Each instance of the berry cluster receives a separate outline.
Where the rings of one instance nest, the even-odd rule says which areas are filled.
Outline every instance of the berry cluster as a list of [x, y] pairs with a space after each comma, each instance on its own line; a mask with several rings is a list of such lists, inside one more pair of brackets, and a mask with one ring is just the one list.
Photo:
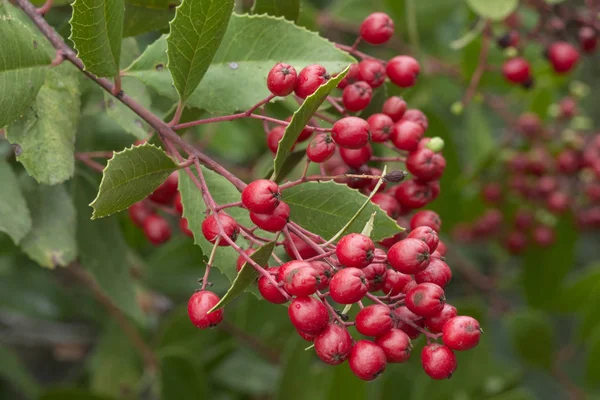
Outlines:
[[[440, 138], [424, 138], [428, 125], [427, 117], [417, 109], [408, 110], [405, 100], [396, 96], [388, 98], [380, 112], [365, 119], [348, 114], [364, 109], [370, 102], [372, 89], [384, 83], [386, 77], [400, 87], [414, 86], [420, 66], [412, 57], [398, 56], [386, 63], [364, 55], [360, 63], [354, 65], [339, 86], [342, 91], [341, 106], [332, 98], [342, 117], [331, 121], [331, 129], [321, 128], [306, 148], [308, 162], [320, 164], [321, 176], [304, 175], [298, 180], [281, 185], [266, 179], [254, 180], [243, 189], [240, 202], [214, 208], [202, 223], [202, 232], [206, 240], [217, 246], [233, 246], [240, 251], [236, 269], [253, 268], [260, 274], [256, 286], [264, 299], [275, 304], [287, 304], [290, 320], [301, 337], [314, 343], [316, 355], [327, 364], [336, 365], [348, 360], [351, 369], [359, 379], [372, 380], [383, 372], [387, 364], [405, 362], [411, 356], [411, 341], [424, 334], [428, 342], [421, 354], [423, 369], [433, 379], [449, 378], [457, 367], [454, 351], [469, 350], [478, 344], [481, 332], [478, 322], [469, 316], [458, 316], [456, 308], [446, 303], [444, 288], [450, 281], [452, 273], [444, 258], [446, 247], [438, 237], [442, 221], [435, 212], [428, 210], [415, 211], [433, 201], [439, 193], [439, 181], [447, 163], [440, 152], [444, 146]], [[309, 181], [333, 179], [372, 196], [372, 201], [388, 214], [410, 229], [378, 243], [365, 234], [351, 233], [332, 243], [290, 221], [290, 207], [283, 201], [287, 188]], [[331, 77], [321, 65], [310, 65], [298, 72], [289, 64], [277, 63], [268, 74], [267, 85], [274, 97], [295, 94], [299, 99], [309, 96]], [[205, 280], [202, 289], [193, 294], [188, 303], [189, 318], [199, 329], [214, 326], [223, 319], [223, 309], [208, 313], [219, 301], [218, 296], [207, 290]], [[264, 240], [253, 234], [258, 229], [284, 235], [284, 240], [275, 244], [283, 247], [290, 261], [285, 262], [273, 256], [279, 266], [259, 265], [249, 257]], [[376, 13], [367, 17], [361, 27], [361, 40], [373, 44], [385, 43], [393, 33], [393, 22], [386, 14]], [[404, 162], [408, 171], [395, 171], [382, 176], [381, 170], [368, 164], [382, 161], [373, 155], [373, 145], [390, 147], [397, 155], [392, 161]], [[248, 211], [254, 226], [245, 228], [223, 210], [228, 207], [242, 207]], [[267, 142], [274, 153], [285, 132], [284, 125], [268, 131]], [[252, 246], [243, 251], [234, 243], [242, 234]], [[307, 126], [297, 141], [309, 140], [316, 129]], [[353, 304], [360, 310], [351, 322], [348, 313]], [[349, 328], [370, 339], [353, 339]], [[377, 193], [372, 194], [378, 181], [382, 181]], [[347, 50], [355, 55], [354, 47]]]

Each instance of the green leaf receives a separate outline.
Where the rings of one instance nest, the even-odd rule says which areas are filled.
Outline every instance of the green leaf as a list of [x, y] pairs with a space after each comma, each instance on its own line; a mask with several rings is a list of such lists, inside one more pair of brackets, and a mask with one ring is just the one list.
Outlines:
[[252, 397], [260, 397], [259, 395], [272, 392], [279, 376], [280, 371], [277, 367], [270, 364], [249, 351], [237, 350], [216, 367], [212, 372], [211, 376], [217, 383], [246, 394], [255, 395]]
[[78, 71], [71, 65], [66, 63], [48, 71], [47, 78], [40, 90], [34, 103], [24, 115], [7, 128], [7, 140], [17, 147], [17, 158], [25, 167], [28, 173], [40, 183], [52, 185], [60, 183], [72, 177], [74, 170], [74, 144], [80, 110], [80, 97]]
[[174, 20], [170, 24], [170, 34], [167, 38], [167, 45], [168, 67], [171, 73], [175, 87], [182, 103], [185, 103], [201, 81], [209, 67], [220, 45], [227, 28], [233, 10], [234, 0], [183, 0], [181, 5], [177, 7]]
[[73, 189], [76, 207], [78, 212], [77, 219], [77, 242], [82, 266], [93, 275], [99, 285], [108, 295], [116, 305], [128, 315], [139, 321], [143, 321], [143, 316], [136, 300], [136, 295], [134, 283], [129, 271], [129, 265], [126, 258], [128, 250], [116, 217], [93, 221], [90, 218], [89, 204], [96, 192], [97, 178], [82, 174], [74, 181]]
[[36, 37], [28, 27], [18, 19], [17, 10], [7, 1], [1, 1], [0, 6], [0, 59], [0, 86], [2, 90], [0, 97], [0, 128], [10, 123], [20, 115], [34, 100], [45, 79], [47, 68], [52, 60], [38, 43]]
[[585, 343], [595, 331], [596, 329], [600, 328], [600, 310], [597, 305], [600, 304], [600, 281], [591, 291], [587, 292], [587, 300], [581, 314], [581, 322], [578, 334], [581, 341]]
[[[324, 66], [332, 74], [340, 71], [355, 60], [346, 53], [336, 48], [332, 43], [309, 31], [281, 18], [276, 18], [265, 15], [239, 15], [233, 14], [222, 42], [204, 78], [187, 102], [188, 106], [206, 110], [210, 113], [228, 114], [241, 110], [246, 110], [270, 94], [265, 83], [268, 72], [275, 63], [283, 61], [292, 65], [298, 70], [310, 64], [318, 63]], [[137, 77], [163, 95], [173, 100], [178, 100], [177, 91], [173, 88], [171, 75], [165, 67], [167, 63], [166, 51], [167, 47], [164, 35], [154, 43], [127, 69], [126, 74]]]
[[296, 22], [300, 13], [301, 0], [255, 0], [252, 10], [252, 14], [267, 14], [278, 17], [283, 17], [288, 20]]
[[[257, 271], [246, 262], [245, 262], [236, 277], [228, 291], [220, 300], [209, 312], [212, 312], [224, 307], [240, 295], [250, 286], [255, 283], [259, 275]], [[259, 248], [249, 257], [259, 265], [267, 265], [268, 262], [275, 247], [276, 242], [269, 242]]]
[[555, 305], [556, 311], [567, 313], [571, 313], [579, 311], [586, 307], [589, 295], [600, 283], [600, 264], [594, 262], [592, 265], [586, 268], [586, 272], [578, 276], [574, 279], [567, 283], [558, 296], [556, 296]]
[[517, 355], [525, 362], [533, 366], [547, 369], [551, 368], [553, 355], [551, 350], [555, 348], [553, 330], [549, 318], [542, 312], [531, 310], [526, 310], [509, 315], [507, 321], [511, 339]]
[[287, 126], [283, 138], [279, 141], [278, 150], [274, 162], [274, 171], [272, 179], [277, 180], [284, 163], [286, 159], [295, 145], [298, 138], [301, 133], [320, 106], [325, 100], [332, 90], [336, 88], [339, 83], [345, 76], [349, 69], [349, 65], [345, 70], [319, 87], [316, 91], [305, 99], [303, 103], [293, 115], [289, 125]]
[[30, 399], [38, 398], [41, 388], [37, 382], [34, 379], [18, 357], [12, 350], [0, 344], [0, 377], [10, 383], [21, 393]]
[[206, 379], [206, 373], [195, 363], [186, 357], [180, 356], [170, 355], [161, 358], [160, 362], [161, 366], [160, 387], [161, 399], [195, 400], [208, 398], [208, 387]]
[[[345, 185], [340, 184], [330, 181], [325, 182], [310, 182], [284, 190], [283, 195], [284, 200], [289, 204], [291, 211], [291, 219], [306, 229], [325, 238], [331, 238], [347, 223], [349, 216], [355, 215], [358, 210], [366, 203], [367, 197]], [[364, 212], [357, 217], [346, 232], [360, 232], [368, 221], [372, 213], [376, 213], [374, 228], [371, 238], [375, 241], [379, 241], [387, 237], [391, 237], [403, 230], [383, 210], [374, 204], [369, 202], [366, 206]]]
[[78, 56], [88, 71], [99, 77], [114, 77], [119, 74], [120, 66], [121, 41], [123, 34], [124, 0], [77, 0], [72, 4], [73, 10], [72, 17], [70, 21], [71, 29], [70, 39], [74, 44]]
[[145, 198], [164, 182], [169, 175], [177, 169], [177, 164], [162, 150], [147, 142], [139, 146], [134, 146], [114, 154], [103, 171], [103, 176], [97, 196], [90, 205], [95, 209], [91, 219], [101, 218], [122, 210]]
[[515, 11], [520, 0], [466, 0], [469, 7], [477, 14], [481, 17], [496, 20], [501, 20], [505, 18]]
[[76, 258], [77, 252], [75, 233], [75, 209], [71, 198], [63, 185], [48, 186], [36, 184], [27, 176], [22, 185], [23, 192], [31, 213], [32, 225], [30, 232], [26, 235], [20, 243], [21, 249], [33, 260], [42, 266], [52, 268], [59, 266], [66, 266]]
[[[150, 126], [128, 107], [107, 92], [104, 92], [104, 102], [107, 114], [127, 132], [139, 139], [147, 139]], [[148, 109], [150, 108], [152, 100], [144, 84], [138, 80], [125, 77], [122, 82], [123, 91], [136, 100], [141, 105]]]
[[377, 214], [376, 213], [372, 213], [371, 216], [361, 232], [361, 234], [366, 236], [370, 237], [370, 236], [372, 232], [373, 231], [375, 218]]
[[598, 388], [600, 381], [600, 329], [596, 329], [594, 336], [589, 340], [587, 349], [586, 354], [587, 361], [586, 366], [586, 380], [588, 385], [593, 388]]
[[136, 36], [153, 31], [162, 31], [168, 28], [169, 21], [173, 19], [175, 12], [174, 8], [179, 2], [175, 0], [125, 0], [125, 12], [124, 21], [127, 21], [123, 28], [123, 37]]
[[49, 389], [42, 394], [39, 398], [39, 400], [116, 400], [116, 398], [107, 396], [100, 395], [93, 392], [82, 389], [76, 388], [58, 388], [54, 389]]
[[12, 170], [9, 164], [4, 161], [0, 161], [0, 182], [2, 182], [2, 189], [0, 192], [0, 231], [7, 233], [11, 238], [15, 244], [18, 244], [30, 230], [32, 226], [31, 216], [24, 197], [18, 184], [17, 179]]
[[[285, 160], [280, 170], [278, 178], [274, 180], [277, 183], [281, 183], [289, 174], [293, 172], [300, 162], [303, 160], [306, 155], [306, 150], [302, 149], [303, 150], [298, 150], [291, 153], [289, 155]], [[272, 176], [274, 172], [273, 168], [270, 168], [268, 172], [264, 175], [264, 179], [268, 179]]]

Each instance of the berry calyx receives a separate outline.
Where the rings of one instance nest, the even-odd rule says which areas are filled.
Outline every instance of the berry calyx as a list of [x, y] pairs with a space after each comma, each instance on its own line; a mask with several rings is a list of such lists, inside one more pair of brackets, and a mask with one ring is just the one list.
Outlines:
[[288, 314], [293, 325], [300, 331], [311, 334], [320, 334], [326, 327], [329, 320], [329, 315], [326, 308], [322, 302], [312, 297], [296, 297], [291, 303], [288, 308]]
[[405, 88], [413, 86], [415, 84], [420, 71], [420, 65], [413, 57], [407, 56], [397, 56], [388, 61], [386, 68], [386, 74], [394, 84], [400, 87]]
[[243, 205], [251, 212], [262, 214], [269, 214], [273, 212], [280, 203], [281, 198], [281, 194], [279, 190], [279, 186], [273, 181], [265, 179], [261, 179], [252, 182], [246, 186], [242, 192], [241, 200]]
[[385, 369], [387, 364], [386, 355], [383, 349], [382, 349], [373, 342], [366, 340], [360, 340], [353, 345], [348, 361], [350, 368], [355, 375], [361, 379], [367, 381], [375, 380]]
[[360, 27], [360, 34], [362, 39], [368, 43], [377, 45], [385, 43], [394, 35], [394, 24], [392, 19], [387, 14], [379, 12], [371, 14], [364, 19]]
[[368, 122], [361, 118], [355, 117], [346, 117], [337, 121], [332, 128], [332, 137], [336, 144], [343, 148], [356, 149], [362, 148], [368, 144], [370, 137], [370, 127]]
[[348, 111], [355, 112], [360, 111], [366, 108], [371, 101], [372, 95], [372, 90], [368, 83], [361, 81], [348, 85], [343, 91], [342, 98], [342, 102], [344, 106]]
[[306, 149], [306, 153], [309, 160], [316, 163], [320, 163], [324, 162], [328, 160], [334, 155], [336, 147], [335, 143], [331, 136], [327, 134], [319, 134], [313, 138]]
[[[218, 241], [218, 246], [229, 246], [229, 243], [224, 239], [220, 237], [219, 229], [216, 216], [212, 214], [205, 219], [202, 224], [202, 231], [205, 239], [214, 244]], [[218, 220], [222, 227], [224, 234], [228, 236], [231, 240], [235, 242], [239, 233], [239, 227], [236, 220], [224, 212], [220, 212], [218, 215]]]
[[338, 365], [345, 361], [349, 356], [352, 348], [353, 340], [346, 328], [334, 323], [329, 323], [323, 332], [320, 333], [314, 340], [315, 351], [318, 357], [327, 364], [332, 365]]
[[462, 351], [474, 348], [479, 342], [482, 331], [477, 320], [468, 316], [457, 316], [447, 321], [443, 327], [443, 334], [442, 339], [445, 345], [451, 348], [449, 349]]
[[457, 365], [456, 358], [451, 349], [446, 346], [434, 343], [424, 347], [421, 353], [421, 358], [422, 366], [427, 375], [436, 380], [446, 379], [450, 378], [456, 369]]
[[204, 329], [218, 325], [223, 320], [223, 309], [215, 310], [214, 312], [208, 313], [220, 300], [218, 296], [212, 292], [204, 290], [193, 293], [188, 302], [188, 315], [192, 323], [199, 329]]
[[267, 77], [267, 86], [273, 95], [283, 97], [293, 93], [297, 80], [297, 72], [291, 65], [283, 63], [277, 63], [270, 71]]

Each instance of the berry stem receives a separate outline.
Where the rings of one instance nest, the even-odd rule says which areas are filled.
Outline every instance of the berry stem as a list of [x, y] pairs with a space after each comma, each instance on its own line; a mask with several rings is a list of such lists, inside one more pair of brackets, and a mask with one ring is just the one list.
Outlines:
[[395, 157], [381, 157], [373, 156], [369, 159], [372, 161], [385, 162], [406, 162], [406, 157], [401, 156]]
[[212, 250], [207, 263], [206, 264], [205, 271], [204, 275], [202, 279], [202, 285], [201, 289], [204, 291], [207, 285], [209, 276], [216, 253], [216, 251], [219, 246], [218, 244], [220, 240], [220, 237], [215, 243], [213, 246]]
[[101, 164], [93, 160], [88, 156], [84, 154], [79, 153], [75, 153], [75, 158], [94, 170], [102, 173], [105, 167]]
[[352, 46], [343, 45], [343, 44], [336, 43], [335, 46], [340, 49], [347, 52], [348, 54], [356, 56], [362, 59], [367, 59], [376, 60], [381, 62], [385, 62], [384, 60], [376, 58], [365, 53], [361, 52], [357, 50]]
[[216, 211], [220, 211], [224, 209], [236, 207], [242, 207], [242, 202], [240, 201], [236, 202], [229, 203], [216, 207]]
[[[343, 116], [347, 116], [348, 115], [344, 107], [343, 107], [331, 96], [327, 96], [326, 100]], [[326, 131], [330, 131], [332, 130], [328, 130]]]
[[169, 126], [174, 126], [178, 124], [181, 118], [184, 108], [184, 103], [180, 100], [177, 105], [174, 115], [171, 121], [169, 122]]
[[53, 5], [54, 0], [46, 0], [44, 4], [41, 7], [37, 8], [36, 12], [40, 15], [44, 16], [47, 12], [49, 12]]
[[485, 72], [487, 64], [487, 59], [490, 47], [492, 36], [489, 30], [490, 25], [490, 21], [486, 20], [484, 28], [483, 27], [482, 43], [477, 66], [471, 78], [471, 80], [461, 102], [464, 108], [467, 106], [475, 94], [484, 72]]

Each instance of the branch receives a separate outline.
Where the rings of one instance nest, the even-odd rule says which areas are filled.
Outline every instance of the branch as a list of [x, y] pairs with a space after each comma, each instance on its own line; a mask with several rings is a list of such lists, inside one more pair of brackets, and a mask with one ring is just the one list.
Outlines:
[[467, 106], [475, 94], [480, 81], [486, 69], [487, 63], [487, 59], [490, 47], [491, 39], [492, 37], [489, 31], [490, 22], [487, 20], [483, 29], [482, 45], [479, 56], [478, 64], [471, 78], [471, 80], [462, 100], [463, 107]]

